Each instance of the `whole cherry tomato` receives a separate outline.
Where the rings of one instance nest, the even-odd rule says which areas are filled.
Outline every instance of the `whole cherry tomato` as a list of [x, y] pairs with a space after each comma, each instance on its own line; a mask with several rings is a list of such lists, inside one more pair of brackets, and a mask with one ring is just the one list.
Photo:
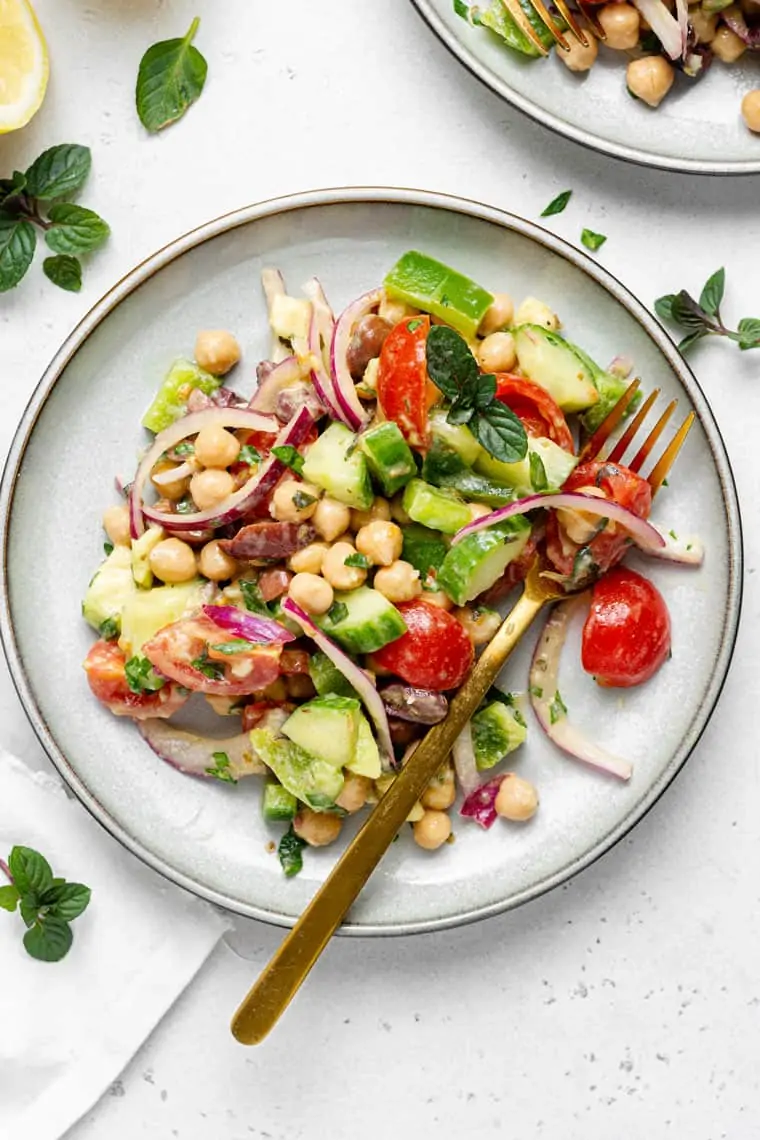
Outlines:
[[574, 452], [574, 442], [564, 414], [559, 406], [549, 392], [531, 380], [506, 373], [498, 373], [497, 378], [496, 398], [508, 406], [520, 419], [529, 435], [550, 439], [568, 452]]
[[430, 327], [430, 318], [426, 316], [415, 316], [403, 320], [395, 325], [384, 341], [379, 359], [377, 382], [378, 401], [386, 418], [395, 421], [410, 446], [425, 450], [429, 443], [428, 411], [442, 396], [428, 376], [426, 362], [426, 342]]
[[168, 682], [161, 688], [152, 692], [135, 693], [130, 689], [125, 672], [126, 658], [115, 642], [99, 640], [91, 648], [83, 664], [90, 688], [97, 699], [108, 707], [114, 715], [142, 719], [158, 717], [170, 717], [186, 702], [188, 694], [180, 691], [176, 685]]
[[600, 686], [629, 687], [643, 683], [655, 673], [669, 656], [671, 645], [671, 625], [668, 609], [660, 592], [647, 578], [625, 567], [617, 567], [600, 579], [593, 588], [591, 607], [582, 633], [582, 664], [585, 671], [593, 675]]
[[414, 600], [397, 605], [407, 626], [407, 632], [372, 655], [375, 663], [400, 677], [409, 684], [433, 690], [446, 690], [458, 687], [464, 679], [474, 659], [473, 645], [459, 621], [448, 612], [423, 600]]

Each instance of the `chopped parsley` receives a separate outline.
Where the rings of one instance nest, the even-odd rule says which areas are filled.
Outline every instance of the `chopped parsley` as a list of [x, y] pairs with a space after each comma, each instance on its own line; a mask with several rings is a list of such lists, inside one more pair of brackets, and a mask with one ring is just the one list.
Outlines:
[[257, 644], [245, 639], [237, 638], [226, 642], [217, 644], [210, 646], [213, 651], [231, 656], [249, 652], [257, 648]]
[[300, 511], [310, 506], [316, 502], [316, 497], [304, 491], [298, 490], [292, 495], [292, 501], [295, 508]]
[[286, 466], [293, 470], [299, 475], [303, 472], [304, 459], [293, 445], [288, 444], [275, 447], [272, 448], [271, 453]]
[[415, 318], [408, 322], [406, 327], [408, 332], [415, 332], [423, 323], [421, 318]]
[[371, 565], [370, 561], [365, 554], [354, 552], [346, 557], [343, 564], [348, 567], [354, 567], [364, 569], [369, 569]]
[[261, 454], [255, 447], [249, 444], [245, 444], [239, 451], [238, 461], [246, 463], [250, 466], [257, 465], [261, 460]]
[[100, 637], [107, 641], [112, 641], [117, 639], [120, 633], [120, 623], [118, 619], [113, 617], [109, 617], [102, 622], [99, 627], [99, 631]]
[[191, 661], [191, 667], [200, 672], [209, 679], [218, 680], [224, 678], [224, 666], [220, 663], [210, 661], [208, 657], [208, 646], [205, 645], [200, 655]]
[[173, 449], [175, 455], [181, 458], [185, 458], [195, 454], [195, 447], [193, 443], [189, 441], [183, 441], [176, 445]]
[[545, 208], [540, 215], [542, 217], [549, 217], [563, 212], [567, 206], [572, 196], [573, 191], [569, 189], [557, 195]]
[[538, 686], [532, 685], [529, 688], [529, 693], [537, 699], [543, 699], [543, 688]]
[[550, 706], [550, 723], [553, 725], [567, 715], [568, 710], [561, 697], [558, 689]]
[[281, 839], [278, 848], [278, 855], [284, 874], [288, 877], [292, 877], [298, 874], [303, 868], [303, 850], [306, 845], [305, 841], [296, 834], [291, 826]]
[[113, 552], [114, 548], [114, 544], [109, 541], [105, 541], [103, 545], [104, 552], [108, 557]]
[[155, 672], [150, 661], [145, 656], [134, 655], [125, 663], [125, 675], [129, 688], [133, 693], [140, 694], [158, 691], [166, 685], [166, 679]]
[[336, 624], [345, 619], [348, 614], [348, 607], [343, 602], [334, 602], [327, 612], [327, 616], [331, 622], [331, 623]]
[[240, 579], [238, 583], [245, 606], [248, 611], [269, 617], [271, 616], [271, 612], [267, 604], [263, 599], [259, 585], [255, 580]]
[[212, 753], [212, 759], [215, 761], [214, 766], [205, 769], [206, 774], [223, 782], [233, 784], [237, 784], [237, 778], [232, 774], [230, 762], [228, 754], [222, 751]]

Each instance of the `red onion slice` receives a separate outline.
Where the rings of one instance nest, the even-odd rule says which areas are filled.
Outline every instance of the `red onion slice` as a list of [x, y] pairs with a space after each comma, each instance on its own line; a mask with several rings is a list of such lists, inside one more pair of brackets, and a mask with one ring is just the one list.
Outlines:
[[[686, 46], [682, 27], [679, 20], [674, 17], [661, 0], [633, 0], [634, 5], [650, 26], [652, 31], [660, 41], [665, 51], [671, 59], [678, 59], [685, 52]], [[679, 3], [685, 3], [685, 0], [678, 0]]]
[[543, 731], [559, 748], [573, 757], [623, 780], [628, 780], [632, 773], [632, 766], [629, 762], [610, 753], [585, 737], [582, 732], [572, 725], [564, 712], [552, 722], [552, 706], [556, 700], [560, 659], [571, 616], [584, 600], [582, 595], [554, 606], [534, 651], [530, 672], [530, 685], [531, 705]]
[[[271, 329], [271, 315], [275, 298], [286, 293], [285, 281], [280, 271], [271, 267], [265, 267], [261, 273], [261, 280], [267, 305], [267, 309]], [[286, 345], [272, 329], [271, 333], [272, 341], [271, 353], [272, 361], [276, 364], [281, 362], [289, 355]]]
[[[242, 733], [229, 738], [215, 738], [203, 737], [177, 728], [164, 720], [153, 718], [138, 723], [140, 734], [159, 757], [183, 773], [200, 777], [209, 776], [209, 770], [217, 766], [212, 754], [216, 752], [224, 752], [229, 760], [229, 768], [225, 770], [236, 780], [253, 775], [265, 774], [268, 770], [252, 748], [249, 733]], [[279, 709], [267, 710], [261, 723], [276, 733], [289, 714]]]
[[331, 366], [336, 395], [340, 405], [344, 422], [354, 431], [359, 431], [368, 418], [366, 410], [356, 394], [354, 383], [347, 361], [347, 353], [354, 325], [362, 317], [376, 309], [380, 302], [382, 293], [379, 288], [360, 297], [347, 307], [336, 322], [330, 350]]
[[303, 371], [301, 364], [295, 355], [290, 355], [276, 365], [264, 381], [260, 383], [249, 403], [249, 408], [262, 413], [274, 413], [279, 395], [282, 389], [295, 384], [302, 379]]
[[665, 545], [657, 550], [648, 551], [649, 555], [661, 560], [691, 566], [698, 567], [703, 564], [705, 552], [704, 544], [698, 536], [687, 535], [674, 537], [672, 533], [665, 533], [657, 527]]
[[196, 463], [191, 460], [185, 462], [178, 466], [158, 473], [154, 476], [152, 481], [159, 487], [179, 481], [192, 476], [199, 467]]
[[494, 778], [472, 791], [465, 800], [459, 812], [460, 816], [472, 819], [482, 827], [487, 830], [492, 826], [497, 817], [495, 803], [500, 787], [507, 774], [502, 774]]
[[256, 643], [289, 642], [295, 640], [295, 636], [276, 621], [246, 613], [234, 606], [214, 605], [203, 605], [203, 613], [221, 628], [233, 633], [240, 638]]
[[345, 420], [340, 411], [332, 379], [325, 365], [323, 347], [323, 342], [320, 330], [320, 325], [314, 305], [312, 304], [311, 315], [305, 356], [308, 360], [310, 368], [310, 377], [319, 398], [332, 419]]
[[477, 769], [472, 736], [471, 725], [469, 721], [455, 741], [452, 749], [452, 753], [457, 779], [465, 797], [470, 797], [480, 784], [480, 777]]
[[[184, 515], [162, 512], [142, 502], [142, 492], [153, 464], [167, 445], [161, 443], [161, 450], [156, 451], [161, 437], [157, 437], [156, 442], [141, 464], [133, 485], [130, 501], [131, 516], [134, 528], [139, 523], [138, 536], [144, 529], [143, 517], [174, 532], [195, 531], [210, 526], [222, 526], [235, 522], [247, 514], [270, 493], [286, 469], [284, 464], [271, 454], [245, 484], [225, 500], [213, 508]], [[270, 417], [246, 410], [215, 410], [196, 414], [207, 424], [209, 417], [225, 426], [250, 427], [253, 420], [258, 426], [253, 429], [270, 432], [277, 431], [277, 421]], [[297, 447], [305, 440], [313, 424], [313, 419], [307, 408], [303, 408], [280, 430], [273, 446], [291, 445]], [[186, 434], [193, 434], [201, 429], [194, 425]], [[187, 424], [191, 417], [185, 417], [182, 423]]]
[[377, 691], [369, 674], [357, 665], [326, 635], [320, 630], [306, 612], [291, 599], [287, 597], [282, 604], [282, 611], [297, 621], [318, 647], [332, 662], [359, 694], [375, 726], [383, 766], [386, 770], [394, 765], [394, 755], [386, 711], [381, 696]]
[[469, 535], [509, 518], [538, 509], [563, 509], [581, 510], [585, 513], [607, 519], [618, 524], [626, 530], [637, 546], [647, 553], [654, 553], [666, 546], [664, 538], [652, 524], [611, 500], [575, 492], [561, 492], [554, 494], [534, 494], [511, 503], [469, 523], [454, 535], [452, 545], [456, 544]]

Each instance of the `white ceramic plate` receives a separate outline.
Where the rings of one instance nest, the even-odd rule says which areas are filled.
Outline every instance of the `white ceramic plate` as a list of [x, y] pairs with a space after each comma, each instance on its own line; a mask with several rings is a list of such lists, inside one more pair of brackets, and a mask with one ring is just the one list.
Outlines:
[[547, 60], [531, 60], [505, 47], [497, 37], [482, 27], [473, 27], [455, 13], [452, 0], [413, 0], [421, 14], [451, 52], [491, 89], [520, 110], [556, 132], [606, 154], [660, 168], [706, 174], [747, 174], [760, 172], [760, 136], [747, 131], [740, 113], [741, 100], [745, 92], [760, 86], [760, 72], [758, 56], [748, 52], [739, 63], [729, 68], [716, 61], [704, 79], [694, 82], [678, 77], [675, 88], [655, 111], [629, 96], [625, 85], [626, 54], [601, 48], [598, 60], [587, 75], [572, 75], [553, 51]]
[[[511, 907], [560, 883], [605, 851], [641, 817], [684, 763], [708, 720], [728, 669], [739, 615], [741, 572], [740, 522], [732, 478], [717, 427], [692, 375], [653, 318], [616, 280], [583, 254], [529, 222], [477, 204], [419, 192], [396, 190], [336, 190], [254, 206], [210, 223], [159, 252], [114, 287], [65, 343], [42, 379], [13, 444], [0, 493], [4, 537], [5, 587], [0, 616], [4, 646], [25, 708], [48, 754], [85, 805], [125, 845], [172, 880], [239, 913], [291, 925], [335, 859], [335, 850], [308, 851], [303, 875], [287, 881], [266, 843], [277, 836], [260, 819], [258, 780], [233, 787], [182, 776], [152, 754], [129, 722], [114, 718], [91, 697], [80, 665], [94, 637], [80, 616], [80, 601], [102, 553], [101, 511], [114, 500], [114, 475], [131, 476], [140, 439], [139, 419], [173, 357], [191, 351], [198, 327], [229, 327], [239, 335], [245, 356], [234, 381], [245, 392], [269, 343], [258, 272], [265, 263], [280, 266], [293, 288], [318, 273], [336, 308], [378, 283], [394, 260], [409, 246], [427, 250], [493, 289], [540, 296], [564, 317], [569, 334], [602, 362], [621, 352], [632, 356], [647, 388], [657, 384], [699, 415], [671, 484], [657, 501], [656, 517], [679, 532], [700, 530], [709, 551], [702, 571], [655, 565], [649, 570], [665, 594], [674, 620], [674, 658], [654, 681], [637, 692], [602, 692], [576, 668], [577, 648], [569, 644], [561, 686], [572, 715], [606, 745], [635, 761], [635, 775], [626, 786], [593, 773], [555, 751], [532, 723], [528, 745], [514, 756], [514, 767], [539, 784], [542, 801], [536, 820], [523, 828], [500, 823], [487, 834], [471, 823], [456, 822], [456, 842], [433, 855], [420, 851], [407, 833], [392, 847], [353, 911], [347, 930], [358, 933], [402, 933], [457, 924]], [[524, 689], [531, 636], [506, 672], [505, 687]]]

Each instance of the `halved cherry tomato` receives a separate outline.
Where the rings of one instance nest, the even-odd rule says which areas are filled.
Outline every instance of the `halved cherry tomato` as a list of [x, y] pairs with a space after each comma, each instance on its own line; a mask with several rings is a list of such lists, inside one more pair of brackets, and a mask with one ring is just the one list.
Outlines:
[[143, 646], [142, 652], [162, 674], [193, 691], [222, 696], [244, 695], [262, 690], [278, 678], [281, 644], [259, 645], [247, 652], [228, 656], [210, 647], [236, 640], [234, 636], [222, 629], [205, 616], [174, 622], [161, 630]]
[[669, 656], [671, 645], [671, 625], [668, 609], [660, 592], [648, 579], [624, 566], [612, 570], [594, 585], [590, 610], [582, 633], [582, 664], [585, 671], [593, 675], [600, 685], [611, 687], [631, 687], [645, 682], [657, 671]]
[[176, 685], [168, 682], [160, 689], [154, 692], [134, 693], [129, 687], [125, 673], [126, 658], [116, 643], [99, 640], [91, 648], [85, 660], [84, 667], [91, 690], [98, 700], [107, 706], [114, 715], [140, 719], [169, 717], [185, 703], [188, 695], [179, 691]]
[[409, 684], [435, 690], [446, 690], [458, 687], [464, 679], [474, 659], [473, 645], [459, 621], [448, 612], [421, 600], [414, 600], [397, 605], [407, 626], [407, 632], [372, 655], [375, 663], [400, 677]]
[[529, 435], [550, 439], [564, 449], [572, 453], [575, 449], [573, 439], [564, 414], [550, 393], [539, 385], [528, 379], [507, 373], [498, 373], [497, 378], [496, 398], [507, 405], [519, 417]]
[[428, 377], [426, 365], [426, 344], [431, 322], [428, 316], [416, 316], [400, 321], [386, 337], [380, 354], [377, 381], [377, 393], [380, 406], [386, 418], [395, 421], [410, 446], [425, 450], [429, 443], [428, 411], [441, 397], [441, 393]]
[[[585, 488], [598, 488], [609, 498], [642, 518], [649, 517], [652, 499], [651, 488], [646, 480], [622, 465], [596, 460], [580, 465], [573, 471], [563, 486], [564, 491], [581, 491]], [[577, 554], [583, 549], [588, 550], [588, 565], [593, 567], [594, 574], [603, 573], [618, 562], [628, 547], [628, 538], [613, 524], [609, 523], [585, 544], [581, 545], [571, 540], [559, 525], [556, 515], [552, 512], [546, 525], [546, 549], [548, 558], [561, 574], [572, 575]]]

